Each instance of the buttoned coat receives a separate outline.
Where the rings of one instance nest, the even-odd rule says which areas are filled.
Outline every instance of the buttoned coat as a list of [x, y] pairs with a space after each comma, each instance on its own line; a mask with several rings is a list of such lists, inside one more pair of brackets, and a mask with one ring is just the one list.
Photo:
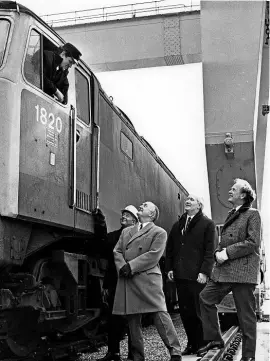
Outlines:
[[244, 283], [248, 283], [257, 284], [259, 275], [260, 263], [261, 228], [261, 218], [258, 210], [246, 206], [242, 206], [232, 215], [227, 218], [224, 224], [221, 235], [221, 240], [216, 251], [220, 251], [225, 247], [229, 259], [222, 264], [216, 263], [213, 270], [212, 277], [213, 281], [217, 282]]
[[188, 213], [184, 213], [179, 220], [179, 221], [174, 224], [168, 238], [166, 253], [165, 270], [167, 272], [173, 270], [175, 279], [182, 279], [196, 281], [199, 273], [203, 273], [210, 278], [214, 263], [214, 253], [218, 239], [216, 229], [214, 222], [205, 215], [200, 210], [192, 219], [186, 232], [184, 229]]
[[124, 229], [114, 250], [115, 263], [118, 272], [128, 262], [131, 268], [132, 273], [132, 277], [128, 278], [120, 277], [118, 279], [113, 310], [113, 314], [125, 315], [130, 314], [145, 313], [161, 311], [167, 311], [163, 289], [163, 285], [162, 276], [159, 265], [159, 261], [164, 252], [167, 239], [167, 234], [165, 230], [151, 222], [138, 231], [138, 226], [130, 227]]

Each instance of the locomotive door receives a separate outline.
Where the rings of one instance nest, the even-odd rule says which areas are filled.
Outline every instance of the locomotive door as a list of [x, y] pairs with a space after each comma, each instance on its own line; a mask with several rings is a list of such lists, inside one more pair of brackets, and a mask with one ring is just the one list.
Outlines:
[[72, 193], [71, 197], [74, 210], [74, 228], [86, 231], [92, 231], [92, 227], [90, 214], [94, 207], [95, 203], [95, 197], [94, 192], [95, 184], [93, 184], [93, 141], [93, 130], [91, 106], [91, 79], [89, 75], [81, 69], [75, 68], [75, 75], [76, 101], [76, 107], [71, 109], [71, 118], [72, 140], [73, 144], [72, 155], [73, 161], [71, 164], [72, 168], [71, 172], [72, 182]]

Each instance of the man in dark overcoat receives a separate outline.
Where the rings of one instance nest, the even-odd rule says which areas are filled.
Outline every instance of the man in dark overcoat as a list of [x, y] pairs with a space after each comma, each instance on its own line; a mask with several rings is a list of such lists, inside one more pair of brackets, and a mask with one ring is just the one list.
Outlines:
[[80, 60], [81, 53], [75, 46], [69, 43], [67, 43], [60, 47], [57, 52], [48, 50], [44, 50], [43, 55], [43, 67], [44, 87], [44, 91], [51, 96], [55, 96], [58, 101], [66, 105], [68, 100], [68, 95], [69, 83], [68, 78], [69, 68]]
[[167, 237], [166, 231], [153, 223], [158, 219], [159, 212], [158, 207], [151, 202], [144, 202], [139, 208], [138, 215], [142, 228], [138, 231], [137, 227], [128, 228], [123, 231], [117, 244], [114, 251], [116, 267], [119, 274], [114, 304], [113, 313], [120, 315], [126, 315], [128, 319], [131, 338], [133, 357], [134, 361], [145, 361], [143, 338], [141, 326], [141, 318], [143, 313], [152, 313], [155, 325], [165, 345], [169, 351], [172, 360], [181, 361], [181, 347], [174, 327], [171, 319], [167, 311], [164, 293], [162, 276], [159, 265], [159, 261], [165, 249]]
[[[109, 310], [108, 329], [108, 350], [105, 356], [96, 361], [116, 361], [120, 360], [120, 342], [125, 330], [127, 322], [125, 318], [114, 315], [112, 313], [117, 282], [118, 276], [114, 260], [113, 250], [118, 241], [123, 230], [128, 227], [134, 226], [138, 228], [138, 222], [137, 209], [132, 205], [127, 205], [121, 212], [120, 222], [121, 226], [118, 230], [108, 233], [106, 250], [108, 262], [107, 269], [105, 273], [103, 285], [103, 296], [108, 303]], [[130, 337], [128, 337], [128, 360], [132, 360]]]
[[215, 258], [216, 262], [213, 271], [211, 280], [200, 294], [202, 322], [203, 321], [204, 338], [208, 342], [206, 346], [200, 349], [198, 355], [200, 355], [212, 348], [217, 347], [223, 347], [224, 343], [221, 335], [216, 305], [220, 303], [225, 296], [231, 291], [233, 295], [237, 312], [239, 323], [243, 334], [242, 349], [242, 357], [241, 361], [255, 361], [256, 337], [256, 325], [255, 300], [254, 291], [259, 278], [260, 262], [261, 226], [261, 220], [260, 215], [257, 209], [251, 208], [251, 205], [256, 196], [254, 191], [248, 182], [242, 179], [236, 179], [229, 192], [229, 196], [228, 201], [233, 205], [233, 209], [229, 214], [224, 224], [221, 234], [221, 240], [215, 252]]
[[185, 202], [185, 212], [173, 226], [168, 238], [166, 253], [165, 270], [168, 274], [168, 280], [175, 281], [177, 290], [179, 309], [180, 314], [187, 337], [187, 346], [181, 355], [195, 354], [203, 344], [203, 333], [200, 312], [199, 295], [211, 274], [214, 263], [214, 250], [217, 245], [217, 235], [215, 225], [213, 221], [203, 214], [203, 199], [194, 195], [189, 195]]

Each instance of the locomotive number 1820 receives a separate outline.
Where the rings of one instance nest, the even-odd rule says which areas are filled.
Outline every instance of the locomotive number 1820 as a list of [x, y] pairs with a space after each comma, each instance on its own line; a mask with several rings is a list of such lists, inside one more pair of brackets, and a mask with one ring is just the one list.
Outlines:
[[60, 117], [59, 116], [55, 117], [56, 116], [52, 113], [50, 112], [49, 114], [47, 111], [44, 107], [41, 107], [38, 105], [35, 106], [36, 112], [36, 121], [39, 122], [40, 122], [45, 126], [52, 130], [55, 130], [55, 128], [58, 133], [61, 133], [62, 129], [62, 121]]

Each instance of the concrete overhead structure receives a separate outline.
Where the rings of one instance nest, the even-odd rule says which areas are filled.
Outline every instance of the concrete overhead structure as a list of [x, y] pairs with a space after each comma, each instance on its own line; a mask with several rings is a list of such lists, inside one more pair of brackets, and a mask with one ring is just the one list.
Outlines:
[[151, 16], [134, 18], [77, 25], [71, 25], [53, 28], [67, 41], [73, 43], [79, 48], [83, 54], [83, 59], [90, 67], [95, 72], [123, 70], [129, 69], [176, 65], [201, 62], [201, 43], [200, 20], [200, 13], [198, 10], [171, 14], [155, 15]]
[[205, 126], [205, 138], [212, 216], [217, 223], [223, 222], [230, 207], [228, 200], [228, 190], [234, 178], [244, 178], [250, 182], [256, 190], [258, 196], [257, 205], [260, 209], [261, 201], [265, 152], [266, 132], [269, 104], [269, 2], [263, 1], [201, 1], [201, 10], [202, 53]]

